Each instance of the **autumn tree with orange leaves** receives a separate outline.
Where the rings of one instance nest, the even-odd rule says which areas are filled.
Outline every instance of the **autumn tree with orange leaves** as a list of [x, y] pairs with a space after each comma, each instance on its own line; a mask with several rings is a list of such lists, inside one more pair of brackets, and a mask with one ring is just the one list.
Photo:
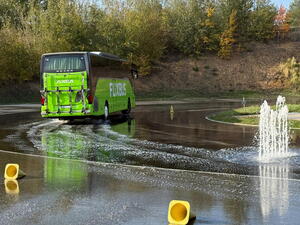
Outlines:
[[234, 9], [230, 15], [227, 29], [221, 34], [220, 41], [220, 49], [218, 53], [218, 56], [224, 59], [228, 59], [231, 56], [233, 48], [233, 44], [236, 42], [235, 35], [235, 34], [237, 30], [237, 24], [236, 20], [237, 16], [237, 11], [235, 10]]
[[274, 21], [276, 29], [276, 34], [278, 39], [284, 39], [289, 31], [290, 29], [290, 25], [288, 24], [287, 15], [287, 11], [285, 7], [281, 5], [281, 7], [279, 9]]

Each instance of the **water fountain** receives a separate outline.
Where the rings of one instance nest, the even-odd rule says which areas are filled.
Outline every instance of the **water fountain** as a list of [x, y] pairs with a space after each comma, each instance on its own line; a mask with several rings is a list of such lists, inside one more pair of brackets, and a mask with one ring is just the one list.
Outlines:
[[267, 101], [264, 101], [260, 109], [259, 134], [259, 161], [268, 161], [274, 158], [286, 157], [288, 154], [289, 131], [288, 130], [288, 108], [285, 102], [285, 98], [281, 96], [278, 96], [276, 104], [276, 109], [274, 110], [268, 105]]
[[[278, 96], [275, 109], [274, 110], [268, 105], [267, 101], [264, 101], [260, 109], [259, 134], [259, 161], [267, 163], [260, 164], [259, 168], [260, 184], [260, 191], [261, 209], [264, 219], [266, 219], [273, 213], [282, 216], [286, 213], [289, 206], [289, 184], [288, 180], [289, 172], [289, 163], [285, 160], [280, 158], [289, 156], [289, 150], [288, 146], [289, 140], [288, 117], [288, 108], [285, 102], [285, 98], [281, 96]], [[268, 163], [275, 158], [279, 158], [281, 159], [279, 163]]]

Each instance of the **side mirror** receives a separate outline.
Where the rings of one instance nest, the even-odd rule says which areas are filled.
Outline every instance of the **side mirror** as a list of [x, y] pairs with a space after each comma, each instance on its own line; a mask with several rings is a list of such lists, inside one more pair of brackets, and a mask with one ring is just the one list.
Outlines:
[[132, 78], [134, 79], [138, 79], [138, 71], [131, 71]]
[[131, 67], [131, 73], [132, 79], [138, 79], [138, 75], [139, 77], [137, 67], [135, 64], [132, 64]]

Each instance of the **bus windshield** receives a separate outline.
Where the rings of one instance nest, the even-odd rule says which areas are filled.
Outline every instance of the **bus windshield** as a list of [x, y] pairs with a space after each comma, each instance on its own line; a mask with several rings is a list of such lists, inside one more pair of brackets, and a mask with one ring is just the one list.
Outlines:
[[51, 73], [51, 72], [55, 73], [70, 72], [74, 72], [85, 71], [86, 69], [84, 56], [79, 54], [78, 55], [74, 54], [70, 55], [52, 55], [46, 56], [44, 57], [43, 66], [43, 72], [46, 72]]

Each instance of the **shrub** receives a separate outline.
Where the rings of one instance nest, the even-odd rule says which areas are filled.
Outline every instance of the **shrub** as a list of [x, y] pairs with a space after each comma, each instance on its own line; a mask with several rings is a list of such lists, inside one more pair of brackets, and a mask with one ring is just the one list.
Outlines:
[[[204, 1], [194, 0], [102, 0], [101, 4], [91, 3], [93, 1], [71, 0], [56, 0], [38, 1], [20, 0], [16, 1], [6, 0], [0, 0], [0, 31], [1, 35], [0, 50], [0, 68], [3, 72], [0, 79], [32, 79], [38, 69], [39, 55], [46, 52], [65, 51], [88, 51], [95, 50], [109, 52], [128, 59], [140, 67], [140, 74], [150, 74], [152, 65], [161, 58], [164, 53], [177, 51], [197, 57], [209, 51], [217, 54], [223, 58], [229, 58], [233, 51], [235, 45], [243, 49], [242, 41], [259, 40], [264, 41], [273, 37], [273, 14], [274, 8], [268, 0], [261, 1], [247, 0], [208, 0]], [[295, 0], [293, 7], [297, 13], [297, 5], [300, 0]], [[11, 62], [14, 67], [6, 68]]]
[[286, 62], [279, 65], [279, 69], [280, 71], [284, 76], [288, 82], [295, 90], [299, 90], [300, 88], [300, 63], [294, 58], [296, 57], [291, 57], [293, 58], [289, 58]]
[[0, 69], [1, 67], [0, 79], [6, 81], [12, 80], [15, 81], [19, 81], [30, 80], [38, 77], [38, 71], [39, 65], [38, 65], [40, 54], [35, 48], [34, 43], [34, 37], [30, 34], [23, 32], [17, 30], [13, 28], [8, 28], [6, 27], [0, 30], [1, 41], [0, 44]]

